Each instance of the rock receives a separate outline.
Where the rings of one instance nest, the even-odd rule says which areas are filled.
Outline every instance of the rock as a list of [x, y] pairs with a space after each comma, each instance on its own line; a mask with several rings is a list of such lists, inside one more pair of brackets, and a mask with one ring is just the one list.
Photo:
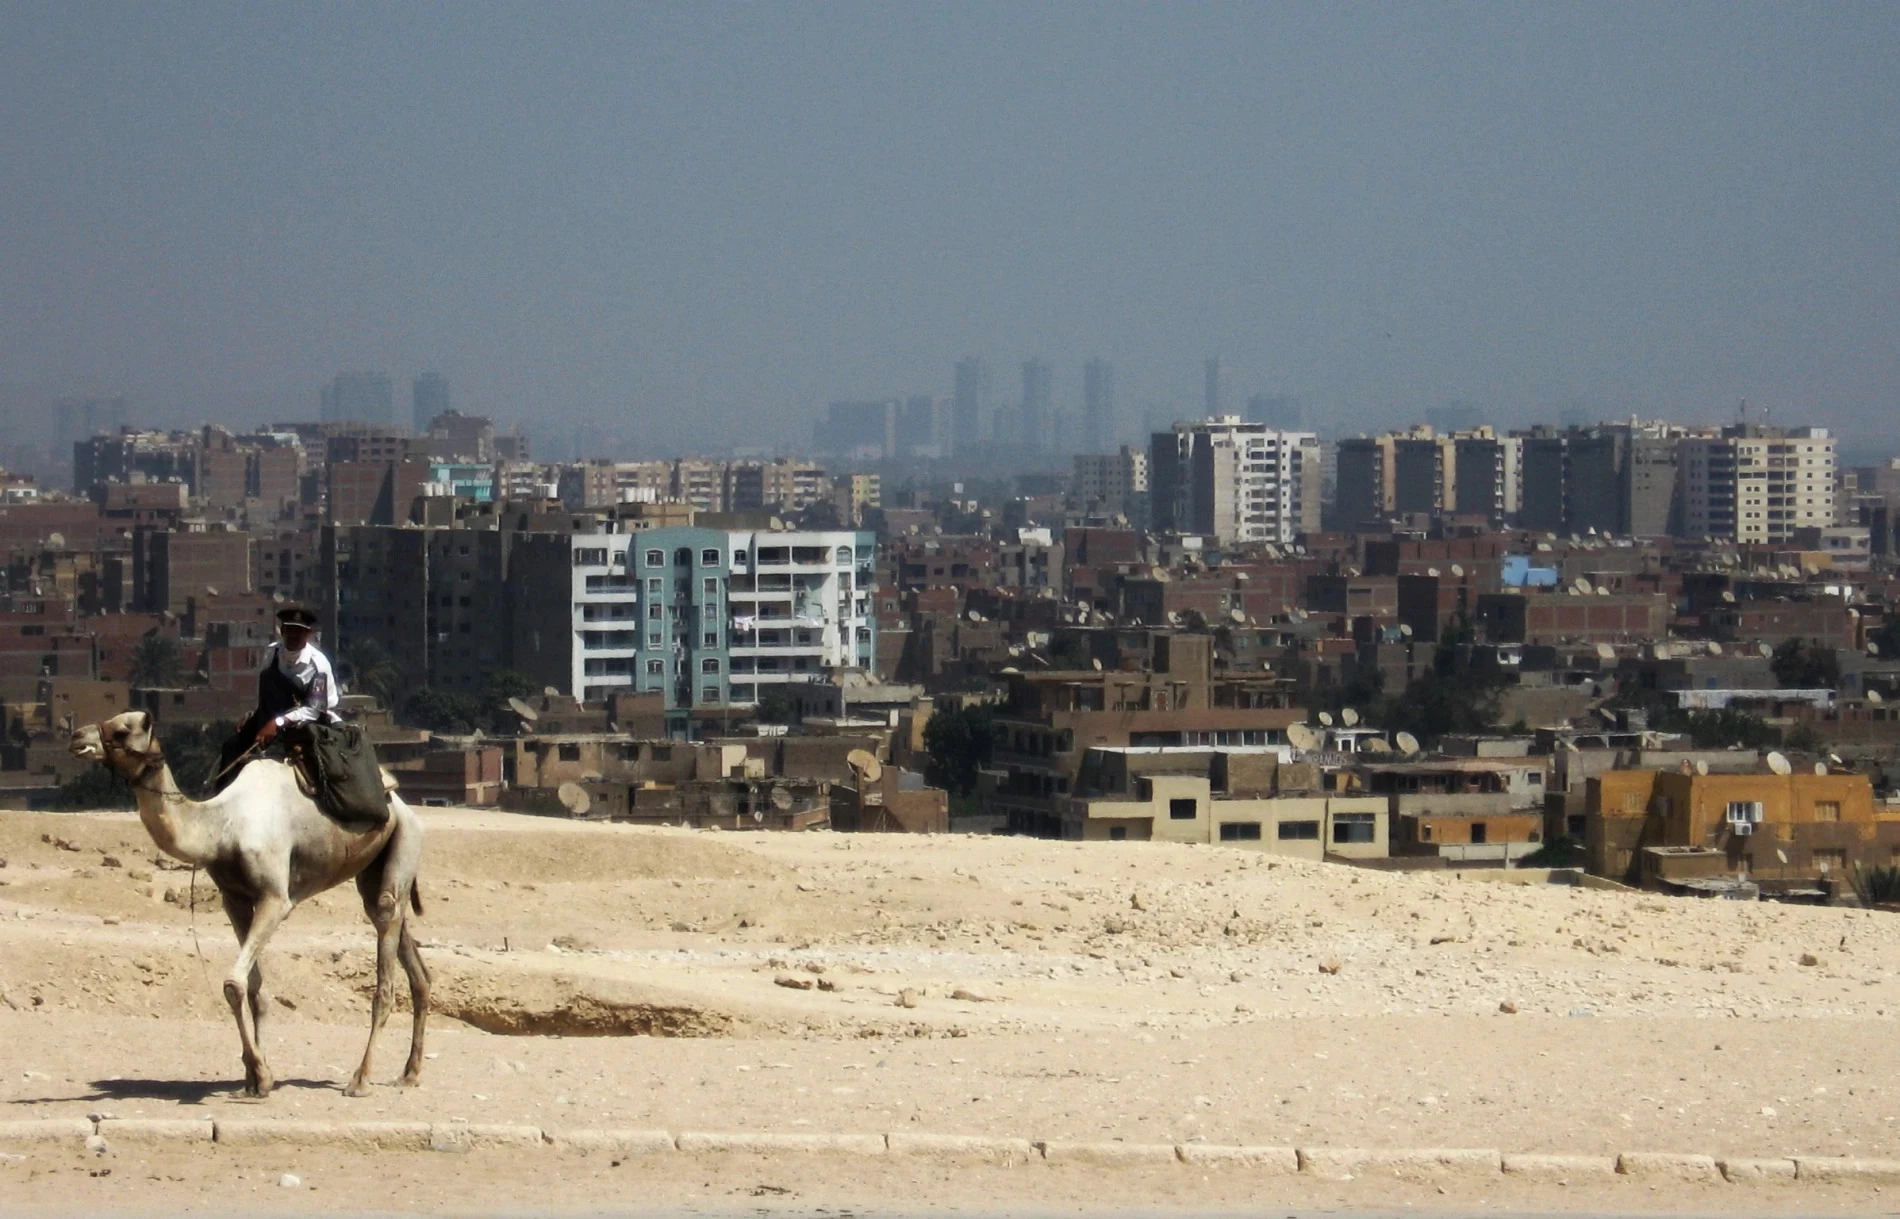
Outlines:
[[285, 1173], [280, 1176], [278, 1183], [280, 1187], [290, 1189], [300, 1188], [302, 1185], [302, 1181], [297, 1175], [289, 1173]]
[[1146, 911], [1148, 908], [1141, 894], [1137, 892], [1130, 895], [1130, 903], [1133, 910], [1140, 911]]
[[799, 990], [812, 990], [816, 984], [814, 979], [809, 977], [802, 977], [790, 974], [780, 974], [775, 977], [774, 981], [776, 986]]
[[907, 1009], [916, 1008], [919, 1004], [920, 996], [918, 990], [906, 988], [900, 991], [896, 999], [896, 1005]]
[[988, 995], [968, 988], [957, 988], [951, 992], [950, 999], [969, 1002], [987, 1002], [992, 1001]]
[[1819, 965], [1819, 960], [1817, 956], [1811, 953], [1802, 953], [1799, 958], [1799, 965], [1804, 966], [1811, 967]]
[[121, 862], [117, 857], [108, 854], [101, 857], [101, 866], [109, 868], [119, 868], [123, 866]]
[[819, 978], [816, 984], [818, 990], [825, 992], [835, 992], [840, 989], [839, 985], [836, 981], [825, 978]]
[[1342, 964], [1337, 958], [1329, 957], [1321, 960], [1318, 967], [1320, 972], [1327, 975], [1336, 975], [1342, 970]]
[[1186, 979], [1189, 975], [1189, 971], [1183, 967], [1178, 966], [1170, 968], [1169, 972], [1171, 977], [1178, 979]]
[[1517, 1004], [1512, 1000], [1507, 999], [1501, 1002], [1498, 1009], [1501, 1014], [1518, 1014], [1519, 1008]]

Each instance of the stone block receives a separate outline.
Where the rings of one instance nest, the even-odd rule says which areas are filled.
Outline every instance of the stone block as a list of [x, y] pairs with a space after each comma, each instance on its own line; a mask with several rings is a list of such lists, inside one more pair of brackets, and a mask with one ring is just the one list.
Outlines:
[[1624, 1152], [1617, 1157], [1617, 1170], [1619, 1174], [1648, 1179], [1695, 1183], [1708, 1183], [1719, 1182], [1723, 1179], [1713, 1157], [1707, 1155], [1655, 1152]]
[[1733, 1183], [1773, 1181], [1793, 1181], [1797, 1176], [1795, 1160], [1788, 1158], [1724, 1158], [1717, 1163], [1724, 1178]]
[[1794, 1157], [1797, 1179], [1802, 1181], [1835, 1182], [1858, 1184], [1886, 1184], [1900, 1182], [1900, 1161], [1841, 1157]]
[[1197, 1166], [1245, 1170], [1258, 1175], [1292, 1175], [1299, 1171], [1298, 1153], [1291, 1147], [1281, 1147], [1183, 1143], [1176, 1146], [1177, 1157], [1184, 1163]]
[[864, 1155], [882, 1155], [886, 1153], [884, 1135], [800, 1133], [744, 1133], [683, 1132], [676, 1143], [681, 1152], [737, 1152], [757, 1154], [818, 1153]]
[[97, 1132], [111, 1143], [125, 1145], [142, 1145], [185, 1143], [210, 1143], [214, 1136], [214, 1122], [210, 1119], [129, 1119], [103, 1118], [98, 1123]]
[[335, 1122], [280, 1119], [219, 1119], [216, 1123], [216, 1138], [219, 1143], [235, 1146], [315, 1146], [340, 1147], [361, 1150], [428, 1150], [432, 1144], [431, 1124], [424, 1122]]
[[0, 1121], [0, 1148], [13, 1148], [21, 1146], [66, 1143], [80, 1148], [95, 1133], [93, 1121], [84, 1118]]
[[669, 1132], [657, 1130], [617, 1129], [545, 1130], [544, 1138], [555, 1149], [616, 1156], [631, 1156], [675, 1151], [675, 1140]]
[[1168, 1143], [1135, 1143], [1079, 1141], [1047, 1141], [1039, 1144], [1046, 1160], [1051, 1163], [1079, 1164], [1109, 1167], [1120, 1166], [1170, 1164], [1179, 1162], [1175, 1146]]
[[1413, 1149], [1299, 1149], [1300, 1171], [1327, 1179], [1342, 1180], [1366, 1177], [1418, 1180], [1494, 1175], [1501, 1171], [1502, 1153], [1493, 1149], [1417, 1148]]
[[1614, 1176], [1616, 1172], [1616, 1158], [1612, 1156], [1561, 1155], [1553, 1154], [1507, 1154], [1502, 1157], [1502, 1171], [1506, 1174], [1541, 1181], [1583, 1181]]
[[1003, 1167], [1021, 1166], [1041, 1157], [1036, 1146], [1027, 1139], [999, 1138], [978, 1136], [911, 1133], [892, 1133], [885, 1136], [889, 1154], [931, 1158], [954, 1162], [987, 1164]]

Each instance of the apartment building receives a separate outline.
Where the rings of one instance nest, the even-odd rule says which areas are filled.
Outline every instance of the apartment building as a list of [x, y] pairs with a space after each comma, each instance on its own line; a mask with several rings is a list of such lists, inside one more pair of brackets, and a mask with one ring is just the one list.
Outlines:
[[1149, 488], [1149, 453], [1125, 444], [1114, 454], [1078, 454], [1073, 457], [1071, 500], [1079, 510], [1090, 516], [1118, 514], [1138, 523], [1143, 520]]
[[1837, 443], [1826, 428], [1812, 427], [1785, 429], [1756, 424], [1739, 424], [1724, 428], [1719, 436], [1687, 437], [1678, 442], [1684, 535], [1747, 543], [1790, 542], [1797, 529], [1832, 525], [1836, 490]]
[[676, 526], [642, 531], [577, 533], [572, 537], [571, 612], [576, 639], [570, 689], [589, 701], [623, 689], [662, 692], [670, 709], [753, 705], [767, 687], [817, 679], [838, 668], [870, 668], [875, 656], [875, 535], [856, 531], [748, 531]]
[[1315, 433], [1278, 431], [1234, 416], [1218, 416], [1199, 421], [1177, 423], [1172, 431], [1152, 435], [1149, 462], [1150, 511], [1156, 531], [1208, 536], [1223, 544], [1250, 542], [1290, 543], [1306, 532], [1316, 531], [1320, 523], [1320, 451]]

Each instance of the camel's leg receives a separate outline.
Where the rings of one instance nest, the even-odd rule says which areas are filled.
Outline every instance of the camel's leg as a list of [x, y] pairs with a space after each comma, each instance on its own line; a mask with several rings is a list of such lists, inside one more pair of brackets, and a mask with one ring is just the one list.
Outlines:
[[[250, 932], [253, 920], [253, 904], [247, 900], [234, 895], [220, 892], [221, 900], [241, 949]], [[251, 1035], [261, 1052], [261, 1032], [256, 1023], [256, 1009], [254, 1004], [249, 1013], [240, 1005], [236, 1012], [241, 1038], [244, 1033], [247, 1019], [251, 1021]], [[255, 1066], [248, 1058], [245, 1062], [245, 1092], [254, 1094], [258, 1081]], [[253, 969], [253, 977], [259, 971]]]
[[225, 996], [237, 1020], [243, 1045], [243, 1056], [247, 1072], [246, 1095], [266, 1097], [275, 1082], [261, 1052], [253, 1022], [247, 1018], [245, 1007], [262, 952], [270, 937], [289, 913], [290, 903], [284, 898], [268, 894], [252, 906], [251, 924], [242, 940], [236, 963], [224, 984]]
[[372, 868], [357, 878], [367, 912], [377, 931], [377, 981], [372, 1004], [371, 1027], [362, 1062], [344, 1090], [345, 1096], [356, 1097], [367, 1096], [375, 1042], [392, 1005], [404, 914], [400, 895], [381, 887], [381, 868]]
[[402, 920], [399, 942], [400, 960], [409, 980], [413, 1018], [411, 1047], [401, 1083], [407, 1086], [417, 1086], [424, 1055], [425, 1032], [430, 1000], [431, 979], [405, 915]]

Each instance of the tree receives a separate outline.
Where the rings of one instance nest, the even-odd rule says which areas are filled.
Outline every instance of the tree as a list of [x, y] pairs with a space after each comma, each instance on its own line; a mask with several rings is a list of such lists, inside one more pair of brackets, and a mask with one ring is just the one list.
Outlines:
[[987, 705], [970, 705], [959, 708], [938, 708], [924, 728], [924, 742], [929, 758], [926, 768], [926, 781], [957, 796], [968, 796], [975, 791], [978, 770], [990, 762], [994, 739], [993, 713]]
[[412, 693], [404, 702], [400, 711], [400, 719], [404, 724], [440, 733], [464, 734], [473, 732], [483, 719], [483, 709], [480, 701], [475, 695], [434, 689], [425, 686]]
[[404, 682], [399, 667], [381, 642], [373, 637], [358, 637], [340, 651], [339, 658], [340, 678], [352, 692], [374, 696], [383, 707], [393, 707], [400, 697]]
[[112, 809], [128, 809], [136, 807], [136, 802], [128, 783], [116, 773], [100, 765], [89, 765], [84, 771], [58, 788], [46, 807], [60, 811], [78, 811]]
[[766, 724], [788, 724], [793, 720], [794, 709], [789, 695], [782, 685], [773, 684], [764, 687], [759, 696], [755, 711], [756, 721]]
[[1770, 666], [1782, 687], [1792, 689], [1838, 689], [1840, 682], [1839, 664], [1833, 650], [1814, 647], [1797, 638], [1790, 638], [1775, 648], [1770, 660]]
[[128, 682], [134, 688], [175, 688], [183, 683], [183, 665], [181, 649], [177, 639], [152, 631], [142, 636], [134, 646], [128, 666]]
[[235, 732], [235, 726], [226, 720], [206, 725], [180, 725], [160, 731], [162, 749], [180, 789], [189, 795], [197, 796], [208, 795], [217, 771], [223, 741]]
[[484, 682], [479, 697], [484, 727], [493, 734], [513, 734], [520, 721], [509, 704], [511, 699], [524, 699], [539, 691], [530, 678], [518, 671], [510, 669], [499, 669], [490, 673]]

